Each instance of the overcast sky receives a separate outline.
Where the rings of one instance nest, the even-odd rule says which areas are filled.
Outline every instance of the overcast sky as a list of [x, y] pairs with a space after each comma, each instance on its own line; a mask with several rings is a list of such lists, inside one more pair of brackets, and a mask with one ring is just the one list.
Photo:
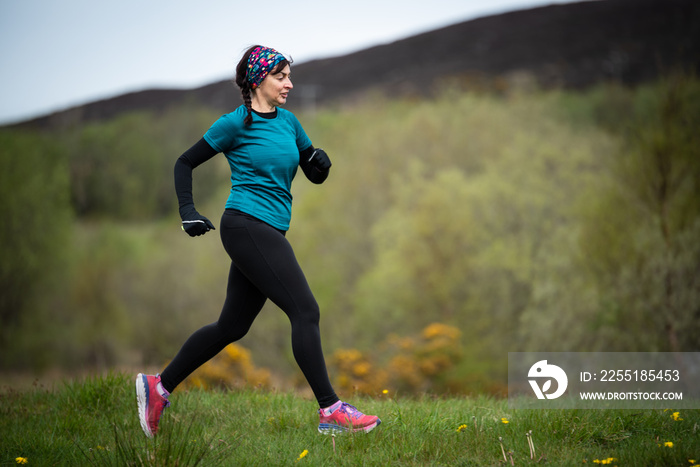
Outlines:
[[17, 121], [123, 93], [151, 88], [192, 88], [233, 77], [235, 65], [246, 47], [258, 42], [292, 56], [296, 64], [314, 59], [341, 55], [482, 16], [557, 3], [568, 3], [572, 0], [354, 0], [350, 2], [330, 2], [326, 0], [264, 0], [253, 2], [228, 0], [0, 0], [0, 124]]

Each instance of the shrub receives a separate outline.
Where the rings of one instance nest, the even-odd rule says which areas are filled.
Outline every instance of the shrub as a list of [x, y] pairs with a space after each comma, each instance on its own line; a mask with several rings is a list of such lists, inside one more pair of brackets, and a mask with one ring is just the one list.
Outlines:
[[204, 389], [239, 387], [263, 387], [268, 388], [270, 384], [270, 371], [265, 368], [256, 368], [252, 361], [250, 350], [234, 343], [229, 345], [215, 357], [203, 365], [183, 382], [183, 387], [188, 388], [196, 387]]
[[[446, 392], [448, 388], [445, 378], [462, 360], [461, 331], [455, 327], [440, 323], [432, 323], [423, 329], [420, 335], [412, 337], [401, 337], [394, 334], [389, 336], [383, 344], [378, 346], [379, 352], [371, 357], [356, 349], [339, 349], [333, 355], [331, 361], [337, 372], [336, 383], [340, 390], [351, 390], [366, 394], [375, 394], [386, 388], [407, 393], [416, 394], [427, 391], [438, 393]], [[377, 362], [387, 361], [384, 368]]]

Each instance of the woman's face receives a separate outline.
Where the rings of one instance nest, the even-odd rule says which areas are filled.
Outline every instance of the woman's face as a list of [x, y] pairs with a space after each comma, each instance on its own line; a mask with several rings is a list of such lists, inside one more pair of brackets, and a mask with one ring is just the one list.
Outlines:
[[291, 71], [290, 66], [286, 65], [283, 69], [273, 73], [268, 74], [255, 91], [259, 100], [268, 106], [273, 109], [286, 103], [289, 91], [293, 88], [290, 75]]

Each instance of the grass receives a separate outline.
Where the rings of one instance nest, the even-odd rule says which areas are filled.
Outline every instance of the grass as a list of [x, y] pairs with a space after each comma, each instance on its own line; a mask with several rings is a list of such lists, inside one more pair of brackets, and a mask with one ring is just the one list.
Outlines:
[[[132, 375], [114, 373], [62, 383], [48, 389], [37, 383], [32, 389], [19, 391], [5, 388], [0, 395], [0, 465], [16, 465], [20, 456], [30, 465], [266, 465], [409, 465], [481, 466], [498, 465], [596, 465], [614, 458], [609, 465], [692, 466], [691, 459], [700, 463], [700, 411], [682, 410], [674, 420], [672, 406], [667, 410], [508, 410], [507, 401], [481, 397], [436, 397], [404, 398], [389, 394], [371, 398], [348, 398], [365, 412], [380, 414], [383, 423], [371, 433], [328, 437], [316, 432], [315, 403], [298, 395], [254, 390], [177, 392], [171, 396], [172, 406], [164, 413], [159, 434], [153, 439], [145, 438], [138, 423]], [[532, 459], [527, 435], [531, 430], [535, 454]]]

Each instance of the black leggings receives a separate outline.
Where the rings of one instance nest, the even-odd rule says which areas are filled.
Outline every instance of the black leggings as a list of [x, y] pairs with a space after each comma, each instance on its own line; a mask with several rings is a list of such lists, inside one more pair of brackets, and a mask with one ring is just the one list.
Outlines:
[[174, 359], [161, 373], [163, 387], [170, 392], [191, 373], [218, 353], [229, 344], [242, 338], [247, 332], [268, 298], [286, 313], [291, 323], [293, 352], [295, 359], [306, 378], [320, 406], [326, 408], [339, 400], [330, 384], [321, 345], [319, 326], [319, 308], [289, 243], [282, 232], [255, 218], [234, 210], [226, 210], [221, 220], [220, 233], [224, 247], [232, 261], [228, 282], [226, 299], [218, 321], [201, 328], [190, 336]]

